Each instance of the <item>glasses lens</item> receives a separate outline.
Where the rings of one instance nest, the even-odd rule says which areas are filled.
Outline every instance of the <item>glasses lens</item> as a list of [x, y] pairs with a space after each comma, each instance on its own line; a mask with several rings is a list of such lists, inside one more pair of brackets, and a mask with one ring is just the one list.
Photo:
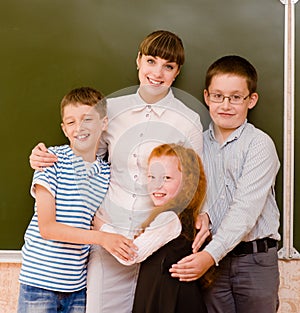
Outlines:
[[224, 99], [222, 94], [218, 94], [212, 93], [213, 94], [209, 94], [209, 99], [213, 102], [219, 103], [223, 102]]
[[230, 98], [230, 102], [233, 104], [241, 104], [243, 101], [243, 97], [239, 95], [232, 95]]

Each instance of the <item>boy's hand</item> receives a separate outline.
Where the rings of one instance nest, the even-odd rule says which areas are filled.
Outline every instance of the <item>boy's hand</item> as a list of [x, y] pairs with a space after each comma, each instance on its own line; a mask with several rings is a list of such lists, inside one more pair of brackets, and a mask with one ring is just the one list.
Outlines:
[[214, 265], [214, 260], [209, 253], [205, 251], [202, 251], [197, 253], [192, 254], [182, 259], [171, 267], [169, 271], [170, 271], [172, 277], [177, 278], [181, 281], [193, 281], [199, 278], [205, 274], [210, 267]]
[[47, 167], [51, 166], [57, 161], [57, 157], [53, 154], [49, 153], [44, 143], [39, 143], [38, 145], [34, 147], [31, 154], [29, 158], [30, 164], [30, 165], [33, 169], [43, 171], [43, 167]]
[[124, 235], [110, 233], [106, 232], [102, 232], [102, 246], [110, 253], [126, 261], [134, 259], [136, 255], [137, 246], [133, 244], [133, 241], [123, 236]]
[[199, 231], [196, 236], [192, 245], [193, 253], [194, 253], [198, 252], [200, 248], [205, 241], [211, 234], [210, 235], [209, 224], [209, 218], [207, 214], [205, 212], [204, 214], [200, 214], [197, 218], [196, 224], [196, 228], [200, 230]]

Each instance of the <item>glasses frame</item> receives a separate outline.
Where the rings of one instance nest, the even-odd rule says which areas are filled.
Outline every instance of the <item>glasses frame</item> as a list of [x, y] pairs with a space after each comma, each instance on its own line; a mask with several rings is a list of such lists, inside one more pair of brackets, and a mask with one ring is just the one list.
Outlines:
[[[216, 93], [212, 93], [208, 92], [208, 97], [211, 102], [216, 103], [223, 103], [226, 98], [228, 98], [230, 104], [236, 105], [240, 105], [243, 104], [244, 100], [245, 100], [252, 94], [250, 93], [246, 96], [245, 97], [241, 96], [242, 98], [241, 97], [241, 102], [232, 102], [232, 98], [233, 96], [237, 96], [238, 95], [224, 96], [226, 95]], [[213, 101], [210, 97], [210, 95], [219, 95], [223, 97], [219, 99], [221, 100], [219, 101], [215, 101], [215, 98]]]

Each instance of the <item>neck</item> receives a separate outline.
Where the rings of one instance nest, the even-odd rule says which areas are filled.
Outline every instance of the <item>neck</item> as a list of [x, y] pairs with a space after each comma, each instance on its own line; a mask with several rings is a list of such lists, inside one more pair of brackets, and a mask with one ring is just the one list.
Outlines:
[[96, 160], [96, 151], [82, 151], [75, 149], [77, 148], [71, 147], [75, 155], [82, 158], [84, 161], [92, 163], [93, 162]]
[[140, 86], [139, 90], [139, 94], [142, 99], [147, 103], [150, 104], [154, 104], [166, 97], [169, 91], [169, 88], [165, 87], [166, 88], [161, 87], [145, 86]]
[[220, 145], [223, 144], [234, 130], [235, 129], [222, 129], [219, 127], [215, 125], [214, 126], [214, 134], [217, 141], [218, 141]]

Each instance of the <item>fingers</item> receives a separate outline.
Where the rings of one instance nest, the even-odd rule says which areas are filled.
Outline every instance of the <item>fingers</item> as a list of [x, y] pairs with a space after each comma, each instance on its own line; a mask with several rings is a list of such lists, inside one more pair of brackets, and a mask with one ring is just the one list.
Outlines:
[[194, 253], [198, 252], [200, 248], [208, 237], [210, 236], [210, 232], [209, 230], [201, 229], [197, 234], [192, 245], [193, 253]]
[[118, 257], [124, 260], [133, 260], [137, 255], [135, 251], [137, 248], [130, 240], [126, 239], [125, 239], [120, 246], [116, 249], [116, 253]]
[[47, 149], [44, 143], [38, 143], [37, 145], [33, 150], [37, 149], [38, 150], [42, 151], [47, 152]]
[[52, 165], [57, 161], [57, 157], [51, 153], [49, 153], [46, 147], [43, 143], [39, 143], [36, 147], [33, 148], [31, 154], [29, 158], [30, 165], [33, 169], [38, 170], [43, 170], [43, 167], [47, 167]]
[[201, 276], [200, 275], [196, 269], [197, 268], [191, 267], [189, 267], [185, 265], [179, 265], [175, 264], [170, 268], [169, 272], [170, 271], [172, 277], [177, 278], [181, 281], [192, 281], [197, 279]]

